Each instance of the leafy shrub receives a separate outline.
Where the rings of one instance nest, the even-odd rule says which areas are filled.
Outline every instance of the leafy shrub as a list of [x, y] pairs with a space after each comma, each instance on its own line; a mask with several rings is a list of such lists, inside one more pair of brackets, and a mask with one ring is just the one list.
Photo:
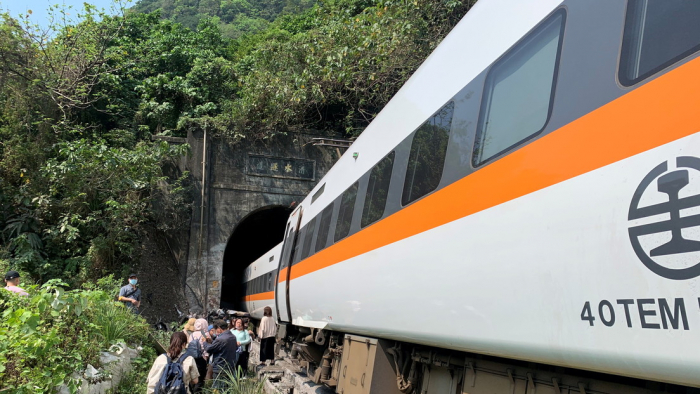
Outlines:
[[264, 394], [264, 380], [250, 379], [240, 379], [245, 373], [239, 368], [235, 374], [229, 371], [225, 371], [225, 377], [223, 378], [226, 382], [226, 389], [221, 390], [219, 389], [209, 389], [205, 390], [206, 394]]
[[[83, 371], [87, 364], [100, 368], [99, 351], [107, 349], [116, 342], [136, 343], [147, 337], [148, 326], [142, 318], [132, 314], [114, 300], [115, 291], [110, 285], [115, 280], [110, 279], [84, 289], [66, 290], [65, 283], [58, 280], [50, 280], [42, 286], [28, 286], [29, 297], [21, 297], [8, 291], [0, 291], [0, 308], [3, 312], [0, 324], [0, 386], [14, 393], [45, 393], [55, 391], [58, 386], [66, 384], [73, 393], [78, 389], [78, 380], [71, 375], [75, 372]], [[113, 319], [113, 326], [106, 325], [107, 319]]]

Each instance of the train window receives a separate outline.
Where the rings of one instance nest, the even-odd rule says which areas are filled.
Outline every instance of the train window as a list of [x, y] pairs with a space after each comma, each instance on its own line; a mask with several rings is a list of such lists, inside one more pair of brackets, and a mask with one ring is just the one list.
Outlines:
[[359, 182], [356, 182], [342, 194], [341, 199], [340, 208], [334, 234], [334, 241], [336, 242], [347, 236], [349, 234], [354, 208]]
[[301, 234], [300, 234], [296, 242], [292, 251], [292, 265], [296, 264], [297, 263], [301, 260], [301, 249], [300, 244], [301, 238]]
[[322, 250], [326, 245], [330, 228], [331, 220], [334, 204], [331, 204], [322, 211], [319, 226], [315, 248], [315, 252]]
[[619, 77], [620, 83], [626, 86], [632, 85], [644, 79], [700, 49], [700, 2], [696, 0], [629, 0], [628, 2], [620, 61]]
[[325, 189], [325, 182], [318, 190], [318, 191], [314, 193], [312, 197], [311, 204], [313, 204], [323, 193]]
[[314, 218], [307, 224], [306, 229], [305, 236], [303, 244], [302, 253], [302, 260], [306, 258], [310, 255], [311, 251], [311, 247], [316, 223], [316, 218]]
[[454, 108], [454, 102], [449, 102], [417, 129], [412, 141], [402, 196], [402, 204], [406, 205], [435, 190], [441, 178], [446, 154]]
[[476, 142], [472, 162], [475, 167], [527, 140], [532, 138], [543, 130], [550, 116], [556, 83], [556, 77], [566, 15], [563, 9], [550, 17], [493, 65], [486, 78], [477, 129]]
[[380, 219], [383, 215], [385, 210], [390, 181], [392, 172], [395, 153], [393, 151], [380, 161], [371, 171], [361, 221], [361, 227], [363, 228], [372, 223]]

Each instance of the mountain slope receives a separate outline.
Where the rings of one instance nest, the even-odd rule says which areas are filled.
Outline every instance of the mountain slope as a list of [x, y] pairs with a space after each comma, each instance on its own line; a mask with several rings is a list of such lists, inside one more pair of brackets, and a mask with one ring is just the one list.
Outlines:
[[141, 13], [149, 13], [160, 9], [162, 18], [171, 20], [189, 28], [194, 29], [202, 18], [213, 17], [217, 18], [224, 36], [230, 38], [236, 38], [246, 33], [261, 31], [279, 15], [300, 13], [314, 5], [316, 0], [140, 0], [130, 10]]

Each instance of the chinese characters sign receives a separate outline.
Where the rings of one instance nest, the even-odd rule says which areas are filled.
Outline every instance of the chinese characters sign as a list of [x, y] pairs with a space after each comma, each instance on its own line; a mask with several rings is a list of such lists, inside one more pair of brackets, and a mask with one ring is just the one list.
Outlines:
[[255, 155], [249, 155], [247, 165], [247, 175], [266, 176], [297, 179], [310, 180], [315, 180], [315, 161], [293, 158], [286, 158]]

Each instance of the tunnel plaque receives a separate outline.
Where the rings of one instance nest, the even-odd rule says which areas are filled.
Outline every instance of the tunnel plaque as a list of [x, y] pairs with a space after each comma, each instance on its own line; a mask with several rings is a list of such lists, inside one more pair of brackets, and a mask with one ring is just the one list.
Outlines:
[[307, 180], [311, 181], [315, 180], [315, 161], [296, 158], [291, 158], [257, 155], [248, 155], [246, 170], [247, 175], [284, 178], [293, 179]]

